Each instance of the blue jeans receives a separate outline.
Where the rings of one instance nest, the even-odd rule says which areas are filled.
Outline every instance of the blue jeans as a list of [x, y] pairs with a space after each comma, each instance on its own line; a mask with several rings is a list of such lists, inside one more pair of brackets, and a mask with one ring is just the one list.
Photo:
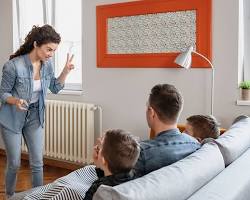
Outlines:
[[38, 108], [38, 104], [34, 103], [36, 104], [31, 104], [31, 106], [27, 112], [22, 131], [22, 134], [18, 134], [6, 128], [2, 127], [2, 136], [7, 156], [7, 164], [5, 178], [6, 191], [6, 195], [10, 196], [14, 194], [16, 185], [16, 178], [17, 172], [20, 167], [21, 153], [21, 138], [23, 134], [23, 136], [29, 152], [29, 161], [32, 172], [32, 187], [40, 186], [43, 185], [43, 134], [43, 130], [40, 123], [39, 119]]

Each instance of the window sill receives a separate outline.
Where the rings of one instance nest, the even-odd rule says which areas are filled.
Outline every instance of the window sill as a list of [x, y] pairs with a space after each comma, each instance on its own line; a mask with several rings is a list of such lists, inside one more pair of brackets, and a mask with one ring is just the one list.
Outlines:
[[[81, 90], [76, 91], [78, 90], [62, 90], [56, 95], [75, 95], [79, 96], [83, 95], [83, 91]], [[55, 95], [49, 91], [48, 90], [48, 95]]]
[[236, 105], [243, 106], [250, 106], [250, 100], [237, 100], [236, 103]]

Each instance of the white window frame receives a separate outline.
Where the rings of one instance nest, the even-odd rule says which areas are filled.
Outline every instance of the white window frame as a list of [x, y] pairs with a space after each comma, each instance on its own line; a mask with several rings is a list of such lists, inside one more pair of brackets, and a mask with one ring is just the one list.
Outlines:
[[[55, 24], [56, 15], [55, 11], [56, 5], [56, 1], [54, 0], [42, 0], [43, 12], [43, 23], [46, 24], [51, 24], [52, 26], [56, 28], [56, 22]], [[81, 83], [65, 83], [65, 86], [64, 89], [59, 93], [64, 94], [82, 94], [83, 88], [83, 72], [81, 75]], [[19, 0], [12, 0], [15, 1], [16, 7], [17, 29], [18, 41], [19, 45], [18, 45], [19, 47], [22, 42], [21, 34], [20, 19], [20, 13]], [[55, 67], [59, 65], [56, 63], [57, 53], [56, 51], [54, 58], [53, 56], [53, 61], [54, 71], [56, 70]], [[82, 46], [83, 37], [83, 35], [82, 26], [81, 28], [81, 40], [80, 42]], [[51, 11], [51, 16], [49, 16], [50, 12], [49, 11], [49, 5], [51, 2], [51, 7], [52, 13]], [[81, 3], [81, 11], [82, 9], [82, 1]], [[17, 38], [13, 38], [14, 41]], [[82, 66], [80, 66], [82, 69], [83, 70]], [[82, 13], [81, 16], [82, 18]], [[82, 59], [82, 54], [81, 57]]]
[[242, 8], [243, 14], [243, 45], [242, 45], [244, 50], [243, 53], [243, 80], [250, 80], [250, 1], [248, 0], [242, 0], [243, 2], [243, 10]]

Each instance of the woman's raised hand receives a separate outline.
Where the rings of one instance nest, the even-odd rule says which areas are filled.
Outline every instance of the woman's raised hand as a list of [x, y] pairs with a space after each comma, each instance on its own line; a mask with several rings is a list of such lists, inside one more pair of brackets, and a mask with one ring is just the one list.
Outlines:
[[74, 63], [73, 65], [72, 61], [74, 57], [74, 55], [70, 56], [68, 52], [67, 54], [67, 58], [64, 69], [65, 72], [68, 73], [73, 69], [74, 69]]

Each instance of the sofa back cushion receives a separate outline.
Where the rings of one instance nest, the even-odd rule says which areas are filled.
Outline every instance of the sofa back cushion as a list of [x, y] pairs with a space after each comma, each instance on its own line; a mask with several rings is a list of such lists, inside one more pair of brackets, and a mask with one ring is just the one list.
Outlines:
[[187, 200], [209, 200], [207, 199], [214, 200], [249, 200], [250, 196], [250, 159], [250, 149], [248, 149], [236, 160], [218, 175], [189, 198]]
[[100, 186], [93, 198], [95, 200], [136, 200], [140, 199], [147, 200], [183, 200], [189, 197], [193, 193], [209, 181], [224, 169], [224, 161], [222, 156], [218, 147], [215, 143], [208, 143], [204, 145], [199, 150], [185, 158], [169, 166], [164, 167], [160, 169], [150, 173], [140, 178], [122, 184], [114, 187], [105, 186], [105, 185]]
[[215, 141], [219, 147], [223, 156], [225, 163], [226, 166], [230, 164], [235, 160], [244, 152], [250, 147], [250, 118], [246, 118], [239, 121], [234, 124], [222, 135], [217, 139]]

